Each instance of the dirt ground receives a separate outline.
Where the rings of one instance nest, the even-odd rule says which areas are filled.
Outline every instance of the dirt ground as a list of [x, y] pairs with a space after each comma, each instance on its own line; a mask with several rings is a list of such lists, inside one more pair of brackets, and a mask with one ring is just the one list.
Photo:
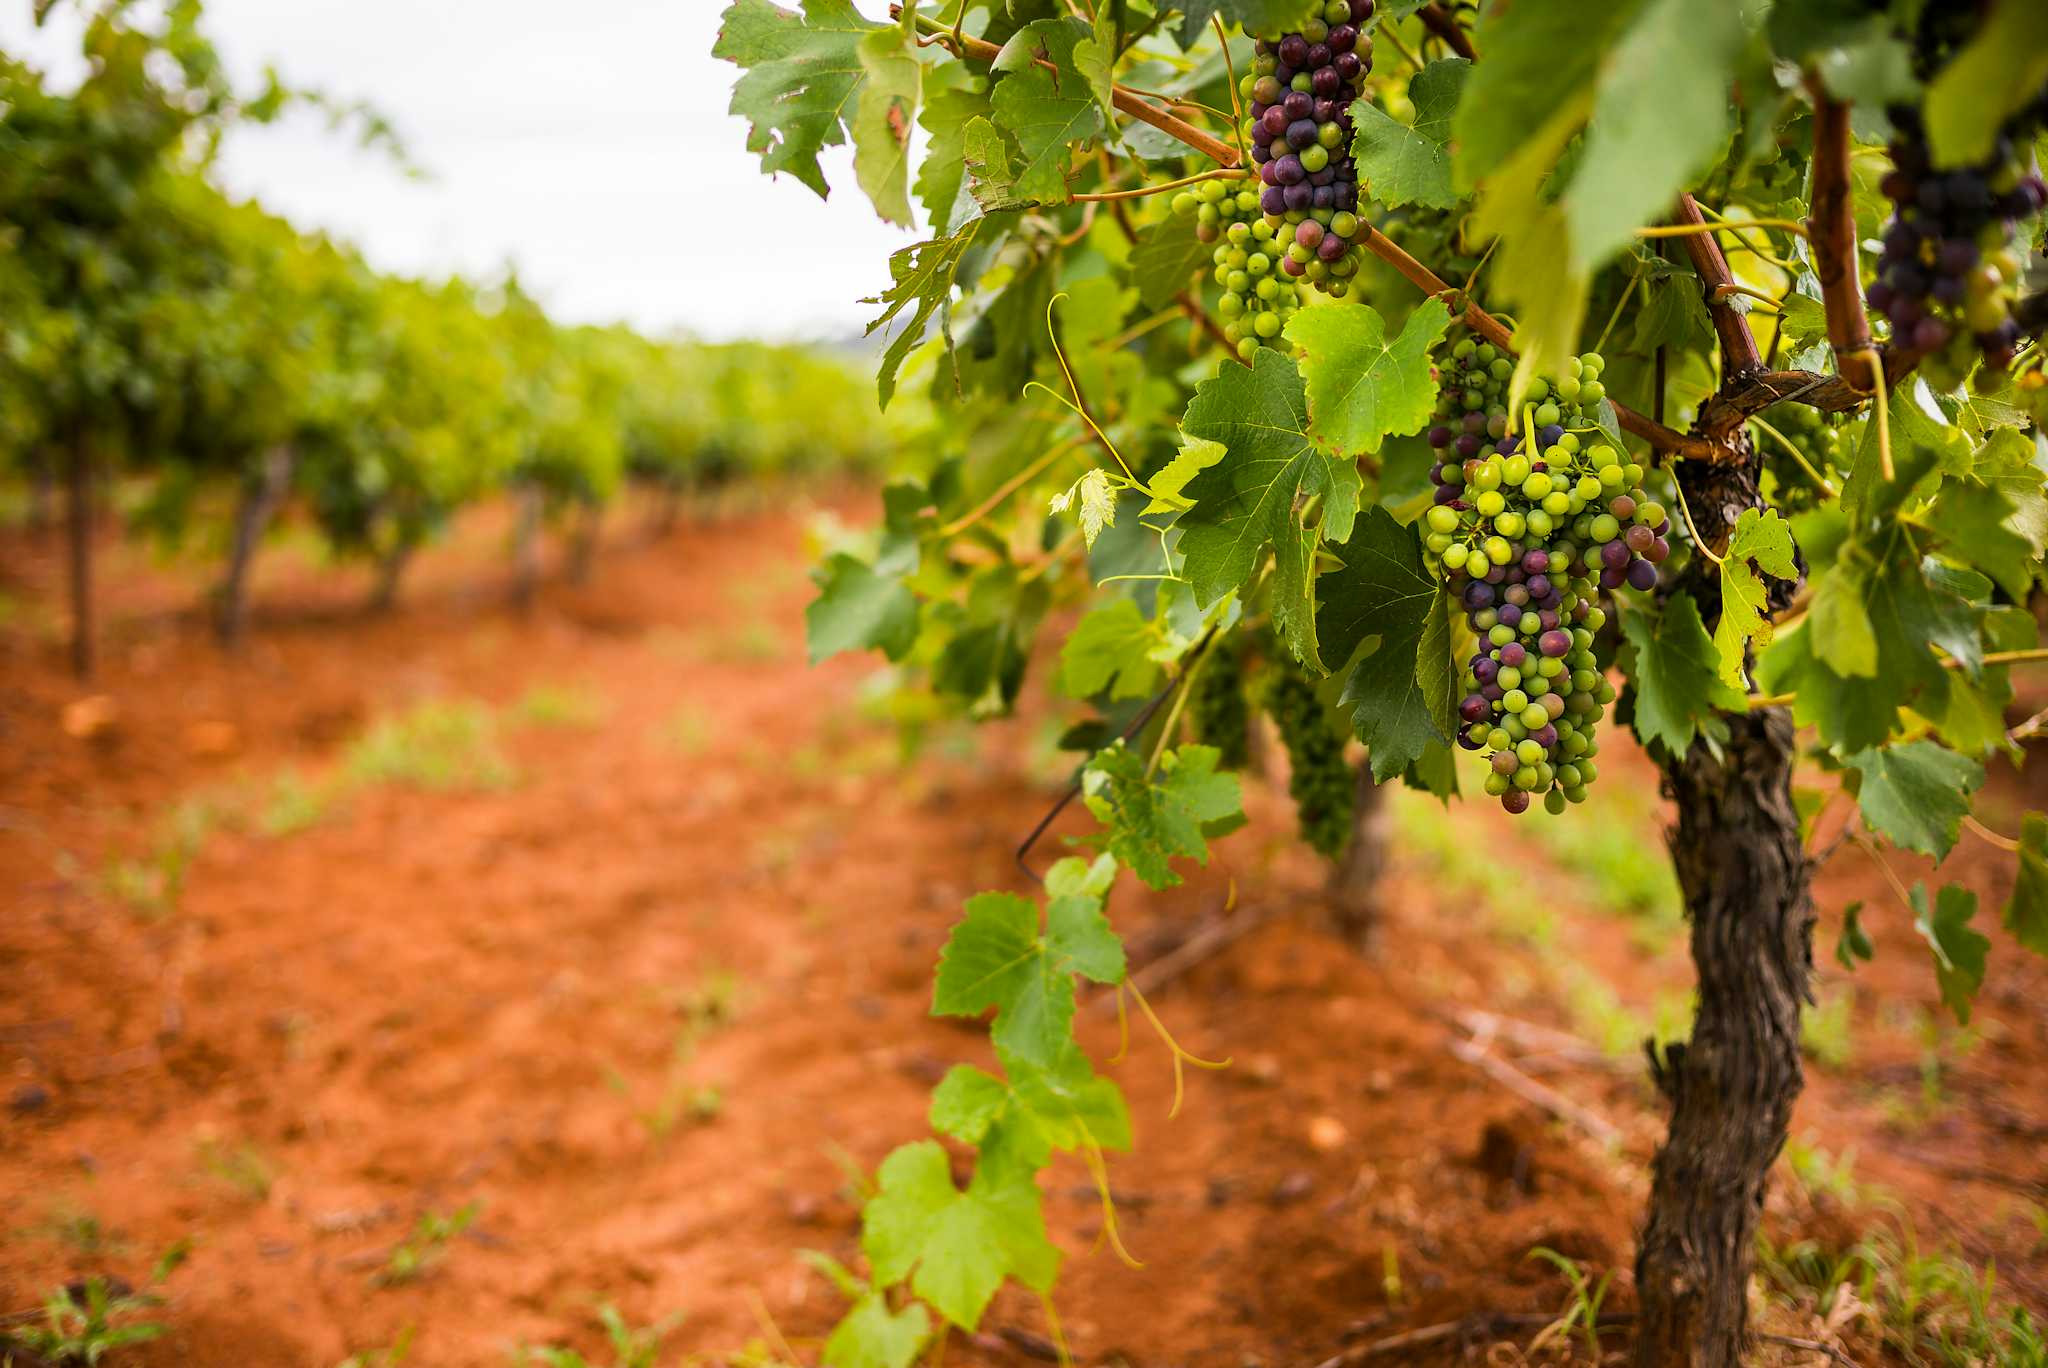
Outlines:
[[[162, 1249], [189, 1235], [192, 1256], [166, 1283], [165, 1337], [110, 1362], [226, 1368], [324, 1368], [412, 1333], [410, 1364], [503, 1365], [516, 1344], [573, 1344], [604, 1364], [594, 1309], [609, 1302], [636, 1326], [680, 1314], [669, 1354], [748, 1364], [791, 1348], [809, 1362], [839, 1303], [798, 1250], [858, 1259], [850, 1171], [923, 1134], [927, 1090], [953, 1061], [987, 1059], [984, 1032], [927, 1016], [931, 965], [966, 893], [1020, 885], [1009, 851], [1059, 789], [1050, 717], [940, 736], [919, 765], [899, 765], [893, 728], [859, 701], [872, 661], [804, 662], [803, 512], [736, 514], [650, 542], [620, 525], [588, 585], [551, 584], [527, 616], [506, 605], [499, 529], [486, 518], [425, 558], [399, 612], [362, 617], [360, 578], [282, 548], [263, 563], [252, 645], [224, 659], [193, 612], [197, 572], [109, 546], [102, 677], [82, 690], [62, 667], [56, 547], [0, 533], [0, 1314], [29, 1309], [63, 1280], [104, 1271], [137, 1281]], [[1253, 824], [1176, 894], [1121, 893], [1113, 912], [1141, 964], [1220, 924], [1247, 930], [1152, 996], [1186, 1047], [1234, 1066], [1193, 1075], [1177, 1120], [1167, 1053], [1141, 1030], [1118, 1071], [1138, 1125], [1138, 1149], [1112, 1166], [1123, 1240], [1146, 1266], [1124, 1267], [1101, 1240], [1101, 1207], [1078, 1165], [1052, 1170], [1048, 1213], [1068, 1257], [1057, 1306], [1080, 1362], [1229, 1367], [1312, 1364], [1351, 1345], [1477, 1312], [1552, 1312], [1566, 1292], [1538, 1245], [1617, 1274], [1613, 1307], [1627, 1308], [1632, 1228], [1663, 1117], [1636, 1055], [1581, 1040], [1594, 1010], [1649, 1012], [1688, 984], [1683, 939], [1574, 896], [1539, 934], [1498, 924], [1470, 881], [1487, 860], [1571, 891], [1584, 874], [1483, 803], [1446, 815], [1403, 798], [1397, 830], [1454, 835], [1452, 854], [1401, 840], [1376, 955], [1362, 956], [1325, 931], [1321, 867], [1298, 850], [1277, 776], [1248, 785]], [[1820, 988], [1854, 1054], [1816, 1061], [1793, 1128], [1802, 1148], [1898, 1203], [1917, 1242], [1997, 1265], [2001, 1295], [2047, 1309], [2048, 966], [1999, 941], [1972, 1031], [1944, 1030], [1925, 950], [1874, 864], [1852, 845], [1829, 860], [1818, 886]], [[368, 729], [433, 699], [487, 706], [508, 771], [441, 789], [366, 780], [286, 818], [210, 822], [173, 897], [149, 897], [150, 861], [197, 799], [320, 790]], [[1781, 1174], [1767, 1219], [1774, 1241], [1847, 1241], [1881, 1217], [1810, 1175]], [[1022, 1364], [1045, 1351], [1038, 1304], [1008, 1292], [949, 1363]], [[1647, 864], [1661, 861], [1653, 771], [1618, 740], [1604, 774]], [[1979, 891], [1985, 930], [2010, 887], [2007, 859], [1968, 837], [1942, 873]], [[1564, 1122], [1453, 1050], [1475, 1031], [1582, 1119]], [[475, 1221], [415, 1277], [396, 1276], [417, 1220], [472, 1208]], [[1880, 954], [1851, 978], [1831, 958], [1842, 908], [1859, 899]], [[1982, 812], [2009, 831], [2048, 788], [2037, 764], [2031, 799], [2004, 773]], [[1820, 1333], [1810, 1313], [1780, 1300], [1766, 1323], [1790, 1336]], [[1083, 1008], [1098, 1059], [1116, 1048], [1115, 1014]], [[1443, 1363], [1484, 1346], [1436, 1346], [1373, 1361]]]

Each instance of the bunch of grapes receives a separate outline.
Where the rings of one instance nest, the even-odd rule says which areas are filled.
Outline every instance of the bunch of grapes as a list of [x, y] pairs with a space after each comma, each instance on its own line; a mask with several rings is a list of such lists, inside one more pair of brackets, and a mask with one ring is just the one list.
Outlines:
[[1277, 725], [1290, 760], [1289, 792], [1295, 803], [1301, 836], [1313, 849], [1330, 859], [1340, 856], [1350, 839], [1355, 798], [1354, 773], [1344, 753], [1346, 736], [1332, 722], [1313, 685], [1291, 666], [1276, 666], [1265, 685], [1264, 706]]
[[2009, 366], [2022, 334], [2010, 311], [2021, 281], [2022, 259], [2016, 249], [2018, 223], [2048, 206], [2048, 183], [2029, 169], [2022, 153], [2034, 119], [2025, 113], [2000, 134], [1991, 157], [1976, 165], [1945, 171], [1936, 170], [1918, 110], [1902, 107], [1889, 111], [1897, 133], [1890, 147], [1893, 167], [1880, 184], [1895, 210], [1884, 230], [1876, 280], [1868, 292], [1868, 303], [1890, 321], [1894, 341], [1940, 356], [1937, 370], [1958, 376], [1967, 368], [1971, 341], [1993, 371]]
[[1374, 16], [1374, 0], [1328, 0], [1319, 17], [1310, 17], [1300, 32], [1260, 35], [1252, 69], [1240, 82], [1240, 93], [1250, 104], [1244, 131], [1263, 185], [1259, 204], [1283, 249], [1280, 267], [1290, 277], [1303, 278], [1333, 296], [1344, 296], [1359, 264], [1356, 243], [1363, 230], [1358, 214], [1360, 190], [1356, 165], [1349, 152], [1353, 128], [1349, 110], [1371, 68], [1372, 40], [1363, 27]]
[[1592, 645], [1606, 617], [1597, 596], [1623, 586], [1648, 591], [1670, 551], [1666, 512], [1643, 492], [1644, 469], [1606, 441], [1595, 420], [1604, 389], [1597, 352], [1574, 359], [1563, 378], [1533, 381], [1520, 432], [1512, 431], [1504, 398], [1513, 363], [1484, 341], [1464, 335], [1439, 367], [1438, 421], [1427, 437], [1441, 455], [1432, 470], [1435, 501], [1425, 516], [1425, 549], [1467, 617], [1478, 646], [1463, 670], [1459, 744], [1486, 753], [1491, 769], [1484, 786], [1511, 813], [1525, 812], [1538, 792], [1552, 813], [1581, 800], [1597, 774], [1595, 728], [1615, 692], [1598, 667]]
[[1832, 478], [1852, 466], [1854, 453], [1851, 433], [1843, 419], [1800, 404], [1779, 404], [1758, 415], [1759, 422], [1768, 424], [1775, 435], [1760, 433], [1753, 439], [1765, 462], [1765, 468], [1771, 482], [1768, 492], [1771, 505], [1790, 515], [1815, 508], [1823, 492], [1819, 480]]
[[1226, 181], [1212, 178], [1174, 197], [1175, 212], [1195, 218], [1197, 238], [1213, 244], [1214, 278], [1224, 289], [1217, 308], [1225, 321], [1225, 332], [1241, 359], [1249, 363], [1261, 346], [1283, 347], [1282, 330], [1300, 303], [1298, 288], [1284, 269], [1288, 248], [1275, 224], [1261, 214], [1259, 192], [1235, 188]]
[[1217, 748], [1220, 768], [1241, 770], [1247, 761], [1249, 713], [1243, 682], [1244, 654], [1236, 634], [1221, 636], [1210, 645], [1196, 677], [1190, 703], [1190, 714], [1195, 736], [1200, 743]]

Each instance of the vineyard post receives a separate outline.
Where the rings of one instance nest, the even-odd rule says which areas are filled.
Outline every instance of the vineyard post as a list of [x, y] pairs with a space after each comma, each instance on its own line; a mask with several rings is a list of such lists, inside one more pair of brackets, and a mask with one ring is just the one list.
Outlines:
[[401, 530], [396, 536], [391, 546], [377, 557], [375, 580], [368, 607], [372, 613], [385, 613], [395, 606], [402, 578], [418, 548], [419, 538], [409, 530]]
[[248, 579], [258, 545], [287, 494], [296, 461], [296, 450], [287, 444], [266, 451], [259, 470], [244, 481], [238, 505], [229, 562], [218, 594], [216, 629], [222, 645], [231, 650], [240, 646], [246, 628]]
[[75, 675], [81, 679], [91, 678], [95, 664], [95, 632], [92, 584], [92, 520], [94, 474], [90, 439], [82, 424], [73, 434], [67, 470], [67, 525], [71, 611], [71, 659]]

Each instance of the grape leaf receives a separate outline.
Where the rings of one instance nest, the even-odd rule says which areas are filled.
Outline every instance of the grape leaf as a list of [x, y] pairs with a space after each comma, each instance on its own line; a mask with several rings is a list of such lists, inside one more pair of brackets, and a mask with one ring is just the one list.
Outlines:
[[988, 114], [987, 96], [975, 91], [957, 88], [937, 91], [927, 100], [918, 120], [927, 133], [927, 149], [914, 190], [934, 234], [947, 235], [973, 215], [975, 202], [966, 192], [965, 144], [967, 124]]
[[1108, 688], [1112, 699], [1143, 697], [1154, 689], [1158, 670], [1150, 655], [1161, 639], [1159, 631], [1131, 598], [1117, 598], [1085, 615], [1061, 648], [1061, 689], [1071, 697], [1086, 699]]
[[1115, 507], [1118, 495], [1106, 471], [1100, 468], [1091, 468], [1071, 486], [1052, 498], [1049, 511], [1058, 514], [1078, 505], [1077, 518], [1087, 547], [1092, 549], [1099, 534], [1115, 524]]
[[971, 1145], [978, 1145], [1003, 1113], [1008, 1101], [1008, 1088], [1001, 1080], [972, 1065], [956, 1064], [947, 1073], [933, 1092], [928, 1115], [929, 1123], [935, 1131]]
[[1835, 957], [1845, 970], [1854, 971], [1858, 961], [1869, 962], [1874, 958], [1874, 946], [1860, 923], [1861, 901], [1856, 901], [1844, 909], [1842, 930], [1836, 944]]
[[1977, 909], [1977, 894], [1957, 884], [1941, 886], [1930, 912], [1925, 886], [1916, 882], [1909, 894], [1916, 915], [1915, 928], [1930, 945], [1942, 998], [1961, 1024], [1968, 1024], [1972, 1002], [1985, 977], [1989, 939], [1969, 927]]
[[932, 1333], [929, 1315], [924, 1306], [915, 1302], [893, 1312], [881, 1292], [871, 1289], [859, 1296], [824, 1344], [822, 1362], [829, 1368], [911, 1368]]
[[[1783, 307], [1778, 316], [1778, 326], [1783, 339], [1781, 350], [1792, 354], [1827, 339], [1825, 309], [1822, 300], [1795, 289], [1785, 297]], [[1696, 288], [1692, 293], [1696, 300], [1700, 295]]]
[[879, 575], [865, 562], [843, 552], [829, 557], [813, 575], [820, 592], [805, 611], [809, 657], [813, 664], [844, 651], [880, 648], [890, 660], [900, 660], [914, 643], [918, 628], [918, 601], [901, 579]]
[[1714, 634], [1720, 661], [1720, 679], [1735, 690], [1745, 688], [1744, 668], [1747, 649], [1753, 639], [1762, 647], [1770, 643], [1773, 627], [1766, 606], [1766, 588], [1755, 567], [1779, 579], [1795, 580], [1799, 574], [1789, 527], [1774, 510], [1760, 511], [1752, 507], [1741, 514], [1731, 535], [1720, 569], [1722, 609]]
[[2038, 570], [2041, 551], [2012, 526], [2021, 511], [2005, 493], [1974, 478], [1946, 479], [1925, 519], [1943, 537], [1951, 553], [1984, 571], [2017, 600], [2023, 600]]
[[1897, 846], [1942, 860], [1958, 839], [1962, 818], [1969, 813], [1969, 795], [1983, 784], [1984, 772], [1982, 765], [1931, 740], [1922, 739], [1858, 752], [1844, 762], [1861, 776], [1857, 798], [1864, 818], [1871, 829]]
[[1231, 363], [1198, 386], [1181, 423], [1185, 436], [1222, 443], [1226, 455], [1188, 480], [1184, 494], [1197, 502], [1179, 518], [1184, 569], [1201, 609], [1251, 582], [1262, 549], [1270, 543], [1277, 552], [1272, 614], [1298, 659], [1317, 661], [1311, 568], [1318, 535], [1296, 512], [1297, 501], [1310, 494], [1324, 496], [1323, 529], [1334, 542], [1349, 536], [1362, 483], [1354, 464], [1320, 454], [1309, 435], [1305, 386], [1293, 362], [1271, 348], [1261, 348], [1250, 368]]
[[969, 195], [983, 212], [1018, 207], [1023, 203], [1016, 192], [1015, 173], [1008, 144], [1003, 135], [988, 119], [977, 115], [968, 121], [963, 131], [960, 148], [961, 163], [966, 173]]
[[2048, 6], [2023, 0], [2008, 0], [1995, 6], [1976, 30], [1968, 44], [1935, 76], [1926, 93], [1924, 109], [1928, 138], [1937, 168], [1963, 167], [1985, 160], [1992, 154], [1996, 137], [2009, 116], [2036, 100], [2048, 80]]
[[1684, 756], [1697, 736], [1724, 737], [1727, 730], [1718, 713], [1746, 710], [1744, 695], [1719, 677], [1717, 652], [1691, 596], [1673, 592], [1658, 613], [1632, 603], [1620, 623], [1634, 656], [1629, 672], [1634, 694], [1633, 717], [1636, 734], [1647, 746], [1661, 746], [1670, 756]]
[[953, 1185], [946, 1150], [935, 1140], [925, 1140], [900, 1147], [884, 1160], [878, 1174], [878, 1190], [863, 1209], [862, 1245], [879, 1284], [887, 1288], [911, 1276], [911, 1290], [961, 1330], [973, 1330], [997, 1288], [1009, 1276], [1041, 1292], [1050, 1288], [1061, 1258], [1045, 1235], [1041, 1196], [1029, 1170], [981, 1162], [964, 1193]]
[[1043, 935], [1037, 904], [1015, 894], [983, 893], [966, 900], [965, 913], [942, 952], [932, 1008], [933, 1015], [975, 1015], [994, 1007], [998, 1014], [992, 1034], [995, 1044], [1027, 1060], [1052, 1063], [1070, 1032], [1075, 999], [1072, 975], [1078, 972], [1105, 984], [1121, 980], [1124, 970], [1123, 948], [1102, 913], [1101, 899], [1082, 895], [1054, 896], [1047, 902]]
[[[1074, 67], [1075, 44], [1089, 35], [1077, 19], [1056, 18], [1034, 22], [1012, 36], [992, 63], [992, 70], [1004, 73], [991, 95], [995, 121], [1015, 137], [1025, 160], [1016, 180], [1017, 195], [1046, 204], [1065, 204], [1070, 197], [1065, 178], [1073, 146], [1101, 135], [1106, 123], [1087, 81]], [[1057, 69], [1050, 72], [1038, 62], [1050, 60]]]
[[1376, 452], [1387, 435], [1412, 435], [1428, 424], [1437, 397], [1429, 351], [1449, 327], [1449, 314], [1442, 301], [1431, 298], [1412, 310], [1399, 336], [1388, 342], [1383, 318], [1367, 304], [1298, 310], [1284, 335], [1306, 352], [1301, 368], [1306, 383], [1311, 431], [1339, 453]]
[[2048, 955], [2048, 815], [2029, 811], [2022, 819], [2018, 864], [2013, 891], [2004, 909], [2004, 924], [2021, 945], [2039, 954]]
[[804, 0], [801, 15], [763, 0], [737, 0], [723, 13], [712, 55], [745, 68], [734, 89], [729, 112], [749, 120], [748, 150], [760, 154], [764, 173], [789, 172], [824, 198], [829, 189], [818, 160], [820, 149], [847, 141], [846, 121], [858, 115], [858, 103], [867, 72], [860, 55], [861, 39], [888, 26], [864, 19], [848, 0]]
[[1810, 614], [1813, 649], [1832, 671], [1843, 677], [1875, 677], [1877, 670], [1877, 641], [1866, 603], [1870, 567], [1861, 555], [1843, 553], [1830, 568], [1816, 578]]
[[1069, 1151], [1093, 1147], [1114, 1151], [1129, 1150], [1133, 1139], [1128, 1111], [1121, 1091], [1114, 1081], [1097, 1074], [1085, 1053], [1071, 1040], [1056, 1062], [1048, 1067], [1006, 1055], [1001, 1060], [1013, 1079], [1007, 1124], [1032, 1131], [1027, 1145], [1034, 1153], [1039, 1147]]
[[1213, 248], [1197, 240], [1191, 219], [1176, 214], [1143, 230], [1131, 253], [1130, 266], [1144, 307], [1160, 310], [1189, 288], [1196, 272], [1211, 265]]
[[1220, 753], [1215, 747], [1187, 745], [1163, 755], [1155, 776], [1147, 778], [1144, 758], [1120, 743], [1096, 754], [1083, 774], [1083, 795], [1090, 812], [1108, 829], [1102, 838], [1106, 851], [1154, 890], [1176, 886], [1183, 881], [1171, 866], [1172, 857], [1184, 855], [1206, 865], [1208, 857], [1207, 837], [1233, 828], [1243, 820], [1238, 779], [1233, 773], [1216, 771]]
[[1366, 641], [1377, 637], [1377, 645], [1356, 663], [1344, 685], [1340, 701], [1352, 710], [1354, 731], [1369, 749], [1375, 779], [1384, 782], [1423, 756], [1431, 744], [1447, 744], [1454, 730], [1448, 608], [1441, 586], [1424, 566], [1417, 528], [1400, 524], [1382, 506], [1369, 507], [1350, 540], [1335, 550], [1343, 564], [1319, 579], [1318, 633], [1333, 665], [1342, 667]]
[[[1730, 4], [1699, 4], [1694, 0], [1647, 0], [1627, 30], [1601, 59], [1600, 82], [1583, 151], [1563, 200], [1577, 267], [1595, 268], [1630, 242], [1634, 229], [1668, 212], [1668, 205], [1723, 148], [1731, 125], [1730, 81], [1745, 40], [1741, 6]], [[1495, 46], [1489, 42], [1486, 66], [1495, 60]], [[1586, 6], [1566, 5], [1584, 16]]]
[[[1560, 147], [1583, 114], [1607, 53], [1634, 12], [1631, 5], [1586, 5], [1576, 0], [1521, 0], [1493, 11], [1483, 34], [1484, 60], [1474, 65], [1452, 121], [1455, 184], [1467, 192], [1497, 171], [1518, 150], [1533, 141]], [[1556, 158], [1547, 155], [1542, 162], [1548, 167]]]
[[909, 195], [909, 163], [911, 136], [921, 94], [924, 69], [907, 34], [900, 27], [892, 26], [869, 33], [858, 45], [858, 55], [866, 80], [851, 120], [856, 180], [884, 220], [908, 227], [913, 224]]
[[895, 392], [897, 375], [903, 362], [923, 338], [932, 316], [949, 303], [960, 261], [987, 219], [977, 218], [967, 222], [953, 234], [898, 250], [889, 258], [893, 285], [881, 295], [861, 302], [888, 306], [883, 313], [866, 327], [867, 336], [889, 325], [905, 308], [916, 305], [910, 319], [894, 334], [878, 368], [877, 382], [879, 402], [886, 410]]
[[1416, 112], [1412, 125], [1404, 124], [1383, 112], [1370, 100], [1355, 101], [1350, 109], [1357, 126], [1352, 148], [1363, 183], [1369, 188], [1372, 198], [1388, 206], [1415, 204], [1438, 209], [1453, 209], [1461, 199], [1452, 181], [1449, 143], [1452, 119], [1472, 63], [1460, 58], [1447, 58], [1428, 63], [1411, 81], [1408, 94]]

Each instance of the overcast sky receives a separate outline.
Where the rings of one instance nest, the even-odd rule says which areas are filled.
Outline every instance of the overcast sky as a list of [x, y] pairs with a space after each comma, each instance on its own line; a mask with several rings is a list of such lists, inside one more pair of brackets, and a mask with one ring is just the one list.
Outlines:
[[[745, 123], [726, 112], [736, 68], [710, 56], [723, 0], [209, 0], [208, 27], [232, 69], [252, 86], [265, 63], [275, 63], [289, 81], [375, 104], [397, 127], [427, 179], [409, 182], [386, 157], [363, 153], [312, 116], [234, 135], [223, 160], [224, 181], [304, 226], [329, 229], [361, 246], [376, 265], [409, 274], [490, 273], [510, 261], [558, 316], [571, 321], [626, 320], [653, 332], [680, 327], [708, 336], [808, 336], [857, 330], [875, 312], [857, 301], [886, 287], [888, 252], [915, 239], [880, 222], [853, 182], [846, 148], [828, 155], [829, 204], [789, 177], [770, 182], [744, 147]], [[54, 19], [45, 33], [30, 29], [30, 0], [0, 0], [0, 42], [51, 70], [76, 69], [76, 30]], [[881, 15], [887, 0], [854, 0], [863, 13]]]

